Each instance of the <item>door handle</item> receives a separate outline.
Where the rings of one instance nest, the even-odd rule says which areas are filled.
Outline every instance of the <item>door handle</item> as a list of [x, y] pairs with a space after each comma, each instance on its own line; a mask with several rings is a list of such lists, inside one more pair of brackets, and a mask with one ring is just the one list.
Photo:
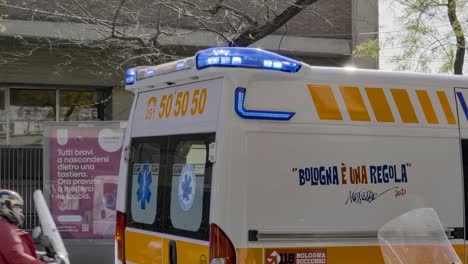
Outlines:
[[177, 264], [177, 252], [176, 241], [172, 240], [169, 243], [169, 264]]

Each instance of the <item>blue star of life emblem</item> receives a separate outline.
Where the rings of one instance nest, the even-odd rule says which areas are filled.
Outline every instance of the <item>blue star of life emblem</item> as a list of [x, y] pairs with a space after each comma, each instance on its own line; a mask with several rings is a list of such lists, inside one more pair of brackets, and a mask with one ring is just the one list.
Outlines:
[[150, 186], [152, 182], [152, 175], [150, 170], [148, 164], [144, 164], [142, 170], [139, 172], [137, 181], [138, 183], [137, 197], [138, 201], [140, 204], [141, 209], [145, 209], [148, 202], [149, 203], [150, 202], [151, 194]]
[[186, 164], [181, 171], [179, 183], [178, 192], [179, 203], [180, 203], [182, 210], [186, 211], [190, 210], [192, 206], [195, 199], [196, 186], [195, 171], [192, 165]]
[[182, 184], [182, 199], [186, 201], [187, 203], [190, 199], [190, 195], [192, 194], [192, 188], [190, 185], [192, 180], [190, 175], [185, 175], [185, 178]]

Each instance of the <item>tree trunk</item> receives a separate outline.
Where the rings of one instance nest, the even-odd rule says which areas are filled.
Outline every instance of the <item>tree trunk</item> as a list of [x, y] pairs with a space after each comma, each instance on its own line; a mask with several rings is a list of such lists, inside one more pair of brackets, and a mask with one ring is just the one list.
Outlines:
[[459, 21], [457, 17], [456, 8], [456, 0], [448, 0], [448, 17], [456, 38], [457, 47], [456, 50], [454, 66], [454, 74], [463, 75], [463, 70], [464, 60], [466, 49], [466, 41], [463, 30]]

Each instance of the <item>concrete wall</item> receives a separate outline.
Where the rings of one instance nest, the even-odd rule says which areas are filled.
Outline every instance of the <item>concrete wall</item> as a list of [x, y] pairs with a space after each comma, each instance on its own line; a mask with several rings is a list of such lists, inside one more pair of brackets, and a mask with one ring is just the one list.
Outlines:
[[[378, 37], [379, 26], [378, 11], [378, 1], [372, 0], [352, 0], [352, 25], [353, 29], [352, 48], [353, 49], [358, 45], [363, 42], [369, 39], [377, 39]], [[373, 59], [369, 57], [369, 58], [354, 58], [349, 62], [358, 68], [362, 68], [379, 69], [378, 58]]]
[[112, 112], [113, 120], [128, 120], [133, 98], [133, 93], [127, 91], [122, 87], [115, 87], [112, 92], [113, 99], [112, 100]]
[[107, 76], [99, 73], [100, 69], [84, 54], [94, 52], [91, 50], [82, 49], [78, 55], [75, 50], [59, 49], [50, 49], [46, 44], [36, 44], [29, 46], [20, 47], [20, 42], [14, 39], [4, 37], [0, 39], [0, 53], [7, 52], [17, 54], [17, 56], [9, 56], [9, 63], [3, 64], [0, 56], [0, 83], [13, 83], [43, 85], [59, 85], [111, 87], [122, 83], [121, 76], [114, 74]]

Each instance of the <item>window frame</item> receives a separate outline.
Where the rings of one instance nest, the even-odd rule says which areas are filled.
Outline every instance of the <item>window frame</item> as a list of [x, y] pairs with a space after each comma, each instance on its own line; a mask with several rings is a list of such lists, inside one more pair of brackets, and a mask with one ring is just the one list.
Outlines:
[[[173, 158], [168, 163], [168, 173], [165, 178], [166, 191], [164, 194], [164, 206], [165, 204], [163, 215], [163, 231], [167, 234], [208, 241], [209, 239], [209, 227], [211, 200], [211, 187], [213, 175], [213, 164], [209, 159], [209, 144], [215, 142], [216, 138], [215, 133], [198, 133], [196, 134], [192, 134], [174, 135], [169, 138], [169, 145], [168, 150], [174, 151], [177, 144], [175, 142], [180, 142], [184, 140], [189, 141], [205, 141], [206, 145], [206, 151], [205, 166], [203, 190], [202, 217], [199, 229], [195, 231], [184, 230], [176, 228], [172, 224], [170, 208], [171, 206], [171, 198], [173, 170], [174, 161]], [[178, 138], [181, 140], [174, 141], [174, 138]]]
[[[209, 160], [209, 144], [216, 141], [216, 132], [202, 132], [204, 133], [185, 134], [131, 138], [130, 151], [130, 159], [127, 170], [126, 211], [126, 226], [128, 227], [151, 231], [188, 238], [200, 240], [209, 241], [209, 230], [211, 199], [211, 195], [214, 163]], [[170, 213], [171, 207], [171, 197], [174, 159], [174, 153], [177, 142], [186, 141], [204, 141], [206, 145], [205, 170], [204, 176], [203, 193], [202, 210], [200, 228], [196, 231], [192, 231], [179, 229], [173, 226]], [[153, 224], [147, 224], [134, 222], [131, 211], [133, 165], [136, 163], [143, 163], [140, 161], [136, 162], [134, 158], [136, 144], [154, 141], [164, 142], [165, 146], [161, 146], [162, 151], [159, 171], [157, 203], [156, 208], [156, 215]]]
[[148, 137], [132, 138], [130, 146], [131, 154], [132, 156], [128, 166], [127, 175], [127, 189], [126, 194], [128, 198], [126, 202], [126, 226], [144, 230], [160, 232], [162, 231], [162, 205], [163, 194], [161, 190], [163, 181], [163, 177], [162, 176], [165, 172], [165, 167], [167, 152], [167, 140], [162, 140], [168, 136], [162, 136], [160, 141], [166, 144], [166, 146], [161, 146], [161, 154], [159, 171], [156, 202], [156, 213], [155, 218], [152, 224], [141, 223], [132, 221], [133, 220], [132, 211], [131, 213], [132, 194], [133, 180], [132, 182], [133, 172], [133, 164], [137, 163], [141, 164], [143, 162], [135, 162], [134, 158], [135, 154], [135, 144], [139, 143], [143, 143], [150, 142], [156, 138], [160, 137]]

